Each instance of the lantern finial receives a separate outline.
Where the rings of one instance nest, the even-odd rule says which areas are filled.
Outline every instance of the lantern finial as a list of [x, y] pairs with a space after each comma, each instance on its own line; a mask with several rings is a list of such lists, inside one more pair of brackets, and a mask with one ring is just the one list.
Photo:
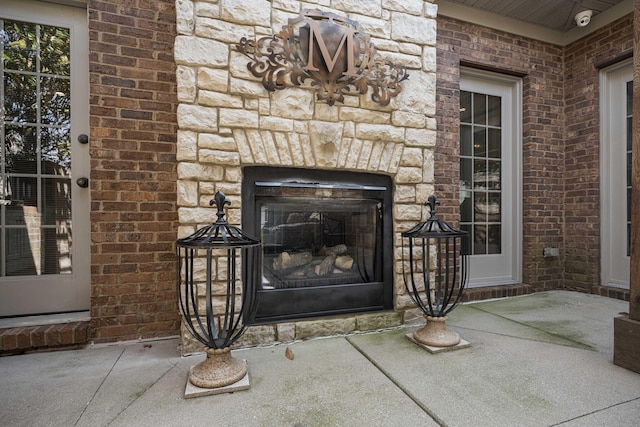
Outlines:
[[428, 199], [424, 204], [424, 205], [429, 207], [430, 218], [435, 220], [436, 216], [436, 206], [440, 204], [440, 202], [436, 199], [435, 195], [431, 194], [428, 198]]
[[222, 191], [217, 191], [215, 194], [213, 199], [209, 202], [210, 206], [216, 205], [218, 210], [217, 214], [216, 214], [218, 218], [217, 223], [225, 223], [224, 216], [225, 215], [224, 210], [224, 205], [231, 205], [231, 203], [226, 197]]

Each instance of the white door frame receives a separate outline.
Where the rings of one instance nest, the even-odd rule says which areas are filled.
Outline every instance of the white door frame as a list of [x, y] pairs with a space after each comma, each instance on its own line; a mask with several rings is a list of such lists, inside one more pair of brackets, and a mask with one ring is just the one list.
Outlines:
[[[71, 274], [55, 275], [0, 277], [0, 316], [14, 316], [58, 312], [84, 311], [90, 308], [90, 188], [81, 188], [75, 183], [78, 177], [89, 177], [90, 168], [89, 145], [78, 143], [78, 135], [89, 134], [89, 105], [88, 101], [89, 87], [89, 33], [86, 7], [67, 6], [38, 1], [24, 0], [2, 0], [2, 8], [0, 12], [1, 18], [69, 28], [71, 37], [71, 148], [73, 167], [71, 179], [73, 240], [71, 250], [73, 269]], [[26, 294], [29, 298], [28, 309], [21, 308]]]
[[601, 221], [601, 285], [625, 288], [629, 288], [630, 259], [627, 255], [626, 215], [627, 211], [626, 194], [626, 82], [633, 79], [633, 60], [629, 59], [602, 70], [600, 74], [600, 187], [601, 201], [600, 205]]
[[[522, 179], [522, 78], [467, 68], [461, 68], [460, 90], [499, 96], [502, 98], [502, 192], [502, 203], [503, 227], [501, 235], [502, 255], [471, 255], [470, 260], [470, 275], [468, 287], [475, 287], [514, 284], [520, 283], [522, 279]], [[511, 166], [509, 171], [503, 166]]]

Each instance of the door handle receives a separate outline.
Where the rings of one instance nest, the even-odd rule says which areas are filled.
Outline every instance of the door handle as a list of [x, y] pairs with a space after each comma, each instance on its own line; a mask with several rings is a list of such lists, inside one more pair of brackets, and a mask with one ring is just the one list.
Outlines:
[[76, 180], [77, 185], [82, 188], [87, 188], [89, 185], [89, 179], [85, 177], [81, 177]]

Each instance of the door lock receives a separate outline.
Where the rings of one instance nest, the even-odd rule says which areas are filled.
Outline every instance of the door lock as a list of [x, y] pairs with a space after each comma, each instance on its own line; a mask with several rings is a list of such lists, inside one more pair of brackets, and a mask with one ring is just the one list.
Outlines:
[[89, 186], [89, 179], [85, 177], [81, 177], [76, 180], [76, 182], [79, 187], [86, 188]]

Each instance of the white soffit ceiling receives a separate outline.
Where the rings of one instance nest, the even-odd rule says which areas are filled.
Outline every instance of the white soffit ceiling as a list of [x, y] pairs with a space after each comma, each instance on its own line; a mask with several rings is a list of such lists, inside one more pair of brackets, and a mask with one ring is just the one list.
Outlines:
[[[634, 11], [633, 0], [541, 0], [537, 1], [525, 0], [435, 0], [438, 7], [438, 15], [445, 16], [512, 33], [562, 46], [566, 45], [581, 38], [598, 29]], [[593, 10], [591, 21], [586, 27], [578, 27], [574, 19], [576, 14], [586, 10]]]

